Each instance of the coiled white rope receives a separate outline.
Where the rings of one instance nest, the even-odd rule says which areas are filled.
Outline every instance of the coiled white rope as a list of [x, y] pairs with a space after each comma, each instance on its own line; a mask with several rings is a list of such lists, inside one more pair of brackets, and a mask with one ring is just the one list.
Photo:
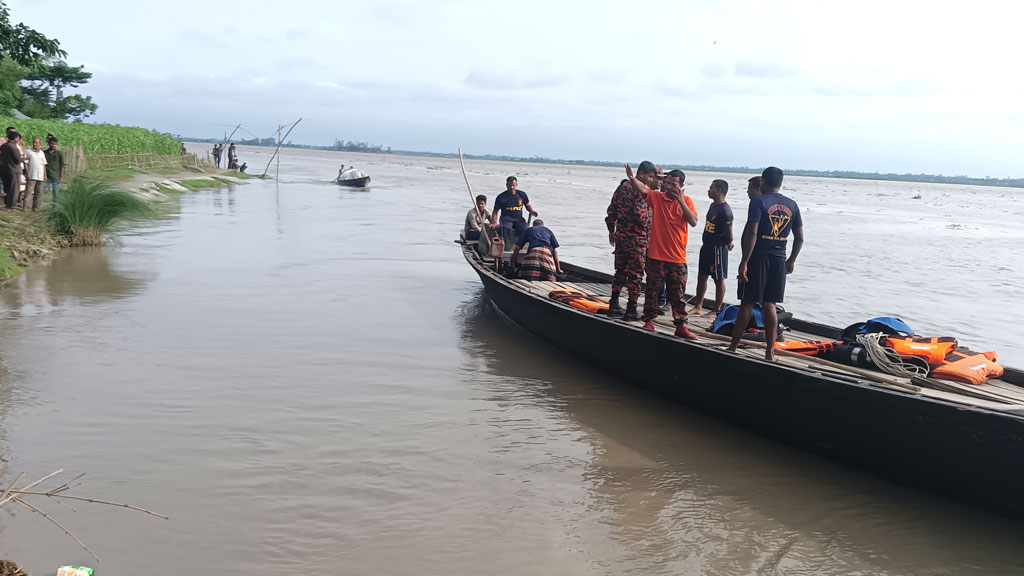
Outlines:
[[857, 336], [857, 342], [862, 345], [871, 361], [882, 371], [895, 376], [908, 377], [927, 377], [929, 370], [927, 366], [904, 359], [893, 350], [884, 346], [880, 341], [887, 336], [880, 333], [872, 333]]

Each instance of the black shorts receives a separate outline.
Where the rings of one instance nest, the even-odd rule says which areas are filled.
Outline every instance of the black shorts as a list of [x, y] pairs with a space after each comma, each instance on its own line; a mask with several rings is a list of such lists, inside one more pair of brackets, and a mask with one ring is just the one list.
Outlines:
[[723, 280], [727, 278], [728, 266], [728, 245], [702, 245], [699, 253], [698, 276], [709, 276], [714, 280]]
[[751, 301], [761, 303], [767, 302], [778, 303], [783, 302], [786, 280], [786, 258], [779, 256], [754, 255], [748, 264], [747, 271], [748, 282], [741, 284], [741, 298], [743, 302]]

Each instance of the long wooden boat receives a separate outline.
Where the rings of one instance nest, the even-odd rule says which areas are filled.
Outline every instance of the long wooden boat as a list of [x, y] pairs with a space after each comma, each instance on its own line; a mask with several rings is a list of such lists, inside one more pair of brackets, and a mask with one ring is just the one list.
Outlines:
[[[629, 323], [584, 311], [549, 298], [550, 291], [563, 287], [607, 299], [610, 295], [611, 275], [562, 262], [567, 277], [561, 282], [528, 282], [499, 273], [487, 247], [459, 239], [466, 260], [478, 275], [492, 304], [513, 322], [556, 347], [625, 380], [761, 434], [908, 485], [1024, 520], [1024, 399], [1024, 372], [1007, 368], [1002, 379], [975, 386], [926, 378], [902, 378], [810, 357], [781, 353], [777, 363], [763, 361], [763, 344], [744, 344], [737, 354], [726, 352], [727, 343], [709, 332], [710, 320], [691, 317], [691, 328], [701, 337], [696, 343], [673, 337], [671, 321], [659, 319], [654, 333], [642, 329], [639, 322]], [[841, 329], [795, 318], [787, 323], [794, 331], [790, 339], [836, 339]]]

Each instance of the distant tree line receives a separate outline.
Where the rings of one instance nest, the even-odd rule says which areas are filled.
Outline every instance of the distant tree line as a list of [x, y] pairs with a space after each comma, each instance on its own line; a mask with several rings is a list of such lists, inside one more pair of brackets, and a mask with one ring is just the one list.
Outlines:
[[340, 151], [360, 152], [381, 153], [391, 153], [391, 146], [385, 147], [381, 145], [376, 145], [366, 142], [343, 141], [337, 138], [330, 149]]

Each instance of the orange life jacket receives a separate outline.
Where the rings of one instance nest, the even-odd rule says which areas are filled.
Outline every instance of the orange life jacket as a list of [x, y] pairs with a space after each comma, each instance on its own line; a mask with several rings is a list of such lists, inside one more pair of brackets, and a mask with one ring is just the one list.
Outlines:
[[982, 353], [966, 353], [954, 351], [945, 357], [943, 364], [932, 369], [930, 376], [936, 378], [964, 382], [975, 385], [983, 384], [990, 378], [1000, 378], [1004, 372], [1003, 367], [995, 362], [997, 358], [997, 353], [993, 351]]
[[604, 312], [609, 309], [609, 305], [605, 302], [593, 296], [575, 290], [555, 289], [548, 294], [550, 298], [588, 312], [595, 313]]
[[814, 341], [776, 341], [775, 344], [776, 349], [783, 350], [809, 356], [816, 356], [820, 357], [825, 356], [833, 351], [837, 345], [837, 341], [824, 341], [816, 340]]
[[922, 337], [909, 337], [905, 338], [889, 337], [886, 340], [886, 346], [892, 349], [901, 356], [908, 357], [916, 357], [924, 360], [930, 365], [944, 364], [947, 355], [958, 347], [957, 339], [950, 337], [936, 337], [932, 338]]

